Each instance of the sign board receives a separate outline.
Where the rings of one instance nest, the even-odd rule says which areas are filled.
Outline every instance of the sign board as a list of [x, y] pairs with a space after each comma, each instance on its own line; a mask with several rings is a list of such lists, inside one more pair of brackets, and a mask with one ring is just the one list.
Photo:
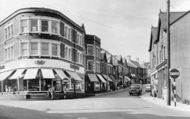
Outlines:
[[179, 70], [174, 68], [170, 70], [170, 77], [174, 79], [178, 78], [180, 74]]

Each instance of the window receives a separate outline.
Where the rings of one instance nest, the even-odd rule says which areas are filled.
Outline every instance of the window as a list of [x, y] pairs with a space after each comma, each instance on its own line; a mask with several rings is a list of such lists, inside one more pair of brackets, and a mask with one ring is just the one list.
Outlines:
[[68, 58], [70, 61], [72, 56], [71, 49], [71, 48], [69, 48], [68, 51]]
[[89, 71], [93, 71], [93, 61], [87, 61], [87, 68]]
[[52, 33], [58, 33], [58, 22], [54, 21], [52, 21]]
[[23, 33], [28, 31], [28, 29], [27, 20], [25, 19], [26, 20], [21, 20], [21, 32]]
[[70, 27], [68, 30], [68, 38], [67, 36], [68, 40], [72, 40], [72, 29]]
[[5, 29], [5, 39], [8, 39], [7, 33], [7, 29]]
[[49, 43], [42, 43], [41, 46], [41, 54], [44, 55], [49, 55]]
[[68, 31], [68, 27], [66, 26], [64, 26], [64, 37], [67, 38]]
[[42, 20], [41, 23], [41, 31], [44, 32], [48, 32], [48, 20]]
[[93, 55], [93, 46], [88, 45], [87, 48], [87, 55]]
[[30, 20], [31, 24], [31, 30], [30, 28], [31, 32], [37, 32], [38, 30], [38, 20], [36, 19], [32, 19]]
[[13, 35], [13, 25], [10, 26], [10, 31], [11, 33], [10, 34], [12, 38]]
[[28, 56], [29, 54], [29, 52], [28, 43], [21, 43], [21, 56]]
[[52, 44], [52, 55], [54, 56], [58, 56], [58, 45], [56, 44]]
[[68, 47], [65, 47], [65, 51], [64, 49], [65, 53], [65, 58], [68, 59], [69, 59], [68, 56]]
[[38, 55], [38, 43], [36, 42], [32, 42], [31, 45], [31, 55]]

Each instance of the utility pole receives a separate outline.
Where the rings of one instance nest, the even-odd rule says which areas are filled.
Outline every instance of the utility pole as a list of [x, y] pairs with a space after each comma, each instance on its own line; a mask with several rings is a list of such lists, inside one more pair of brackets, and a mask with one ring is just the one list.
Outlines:
[[168, 77], [168, 84], [167, 88], [168, 86], [167, 95], [168, 95], [167, 98], [167, 105], [171, 105], [171, 84], [170, 86], [171, 82], [169, 73], [170, 71], [170, 0], [168, 0], [167, 3], [167, 39], [168, 53], [167, 63]]

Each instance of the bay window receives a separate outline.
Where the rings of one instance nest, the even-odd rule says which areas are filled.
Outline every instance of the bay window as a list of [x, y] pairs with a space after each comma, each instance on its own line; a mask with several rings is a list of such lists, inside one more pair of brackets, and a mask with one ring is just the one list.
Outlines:
[[52, 21], [52, 27], [51, 25], [52, 28], [51, 29], [52, 33], [58, 33], [58, 22], [56, 21]]
[[93, 55], [93, 46], [92, 45], [88, 45], [87, 48], [87, 55]]
[[44, 32], [48, 32], [48, 20], [41, 20], [41, 31]]
[[36, 42], [31, 42], [31, 55], [38, 55], [38, 43]]
[[22, 44], [21, 42], [21, 56], [28, 56], [29, 55], [29, 51], [28, 44], [27, 42], [23, 42]]
[[41, 45], [41, 55], [45, 55], [45, 56], [49, 55], [49, 43], [44, 43], [44, 41]]
[[57, 57], [58, 55], [58, 45], [56, 44], [52, 44], [52, 55]]
[[30, 21], [31, 25], [30, 23], [31, 27], [31, 30], [30, 28], [31, 32], [37, 32], [38, 30], [38, 20], [36, 19], [31, 19]]
[[28, 26], [27, 21], [28, 20], [24, 19], [22, 20], [21, 21], [21, 31], [22, 33], [27, 32], [28, 32]]

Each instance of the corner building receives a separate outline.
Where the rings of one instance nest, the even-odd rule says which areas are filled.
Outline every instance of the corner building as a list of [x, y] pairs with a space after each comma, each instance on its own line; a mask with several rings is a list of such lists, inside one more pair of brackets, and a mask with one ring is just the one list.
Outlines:
[[84, 63], [84, 28], [78, 25], [70, 19], [63, 14], [57, 11], [51, 9], [43, 8], [24, 8], [16, 11], [0, 22], [0, 70], [1, 92], [16, 92], [27, 94], [34, 92], [47, 92], [49, 87], [54, 87], [56, 92], [60, 93], [64, 91], [71, 92], [84, 92], [84, 76], [85, 72]]

